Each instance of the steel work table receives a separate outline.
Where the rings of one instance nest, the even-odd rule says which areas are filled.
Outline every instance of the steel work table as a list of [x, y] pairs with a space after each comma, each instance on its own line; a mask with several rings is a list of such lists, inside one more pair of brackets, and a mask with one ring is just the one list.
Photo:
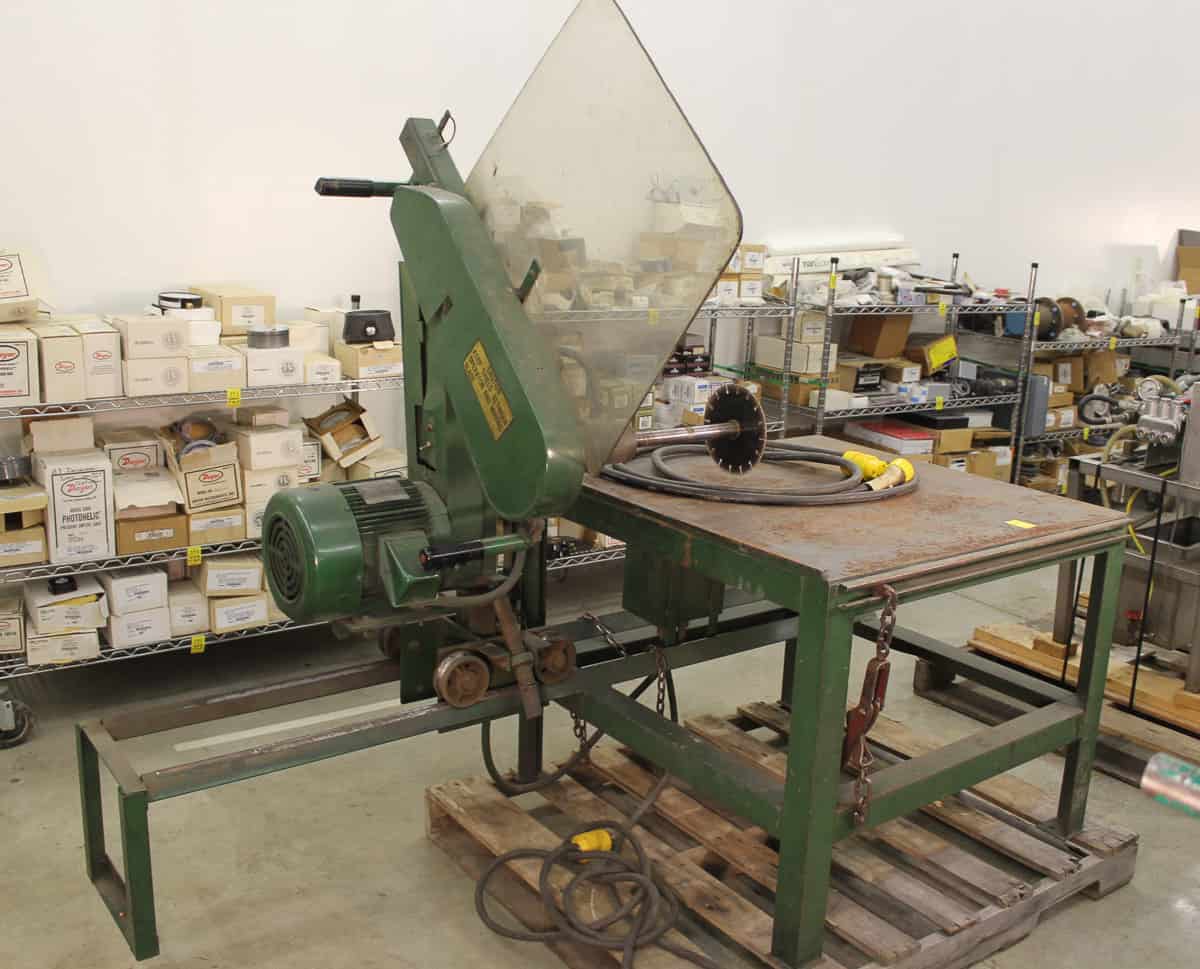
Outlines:
[[[1119, 584], [1126, 517], [1116, 512], [921, 462], [916, 493], [876, 503], [822, 508], [786, 508], [723, 504], [634, 489], [605, 479], [590, 477], [570, 517], [666, 562], [692, 570], [718, 583], [758, 594], [798, 613], [798, 637], [785, 643], [783, 697], [792, 712], [786, 783], [773, 783], [612, 689], [579, 694], [571, 701], [583, 717], [781, 840], [773, 950], [789, 966], [819, 957], [833, 843], [857, 830], [840, 767], [851, 645], [856, 620], [881, 608], [874, 589], [885, 582], [898, 592], [901, 623], [904, 603], [1034, 569], [1095, 556], [1078, 687], [1071, 692], [923, 637], [919, 646], [897, 641], [893, 648], [921, 655], [983, 684], [1036, 704], [1038, 709], [919, 757], [888, 766], [873, 775], [868, 829], [1059, 748], [1068, 748], [1056, 824], [1064, 836], [1080, 831], [1084, 816]], [[747, 477], [759, 486], [781, 481], [801, 469], [760, 466]], [[701, 457], [681, 459], [681, 469], [717, 481], [724, 474]], [[823, 437], [803, 437], [795, 442], [844, 450], [846, 443]]]

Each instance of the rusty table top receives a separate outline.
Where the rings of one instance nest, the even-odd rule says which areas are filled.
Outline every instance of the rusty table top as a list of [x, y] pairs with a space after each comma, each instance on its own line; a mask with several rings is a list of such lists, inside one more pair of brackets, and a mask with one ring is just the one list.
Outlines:
[[[1119, 512], [922, 462], [915, 464], [920, 485], [914, 493], [885, 501], [827, 507], [781, 507], [726, 503], [676, 496], [630, 487], [595, 475], [585, 478], [585, 494], [605, 499], [631, 512], [631, 522], [644, 517], [701, 534], [821, 575], [829, 584], [841, 584], [870, 575], [886, 582], [889, 568], [898, 574], [920, 564], [934, 570], [948, 564], [972, 564], [1015, 552], [1031, 551], [1075, 539], [1119, 539], [1129, 519]], [[800, 480], [842, 475], [837, 469], [796, 463], [785, 465], [762, 465], [735, 480], [750, 487], [786, 487]], [[705, 456], [683, 458], [673, 465], [693, 476], [714, 483], [731, 480]], [[839, 451], [872, 449], [825, 437], [804, 436], [789, 441]]]

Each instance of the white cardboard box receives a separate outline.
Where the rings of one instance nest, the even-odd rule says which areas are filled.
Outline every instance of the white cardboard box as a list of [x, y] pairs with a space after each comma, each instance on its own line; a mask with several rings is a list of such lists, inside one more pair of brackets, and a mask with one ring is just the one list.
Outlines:
[[264, 349], [247, 347], [236, 347], [246, 358], [246, 387], [301, 385], [305, 382], [305, 364], [306, 350], [290, 347]]
[[26, 641], [26, 661], [30, 666], [58, 663], [64, 663], [100, 657], [100, 644], [97, 629], [63, 635], [42, 636], [38, 635], [28, 635]]
[[209, 597], [242, 596], [262, 591], [263, 585], [263, 569], [261, 560], [255, 554], [233, 554], [206, 558], [198, 569], [197, 584], [203, 594]]
[[165, 605], [161, 607], [110, 616], [106, 627], [105, 636], [108, 643], [115, 648], [124, 648], [152, 644], [171, 638], [170, 615], [169, 609]]
[[264, 519], [268, 502], [264, 502], [252, 504], [248, 503], [246, 507], [247, 525], [247, 539], [261, 539]]
[[301, 445], [301, 462], [298, 470], [301, 480], [305, 482], [320, 479], [322, 471], [322, 458], [323, 450], [320, 442], [305, 438]]
[[266, 624], [268, 620], [267, 601], [266, 593], [260, 593], [253, 595], [215, 599], [209, 600], [209, 617], [211, 632], [222, 633], [236, 631]]
[[148, 427], [110, 427], [101, 429], [95, 433], [96, 443], [109, 458], [115, 471], [137, 471], [165, 465], [163, 450], [154, 430]]
[[135, 471], [115, 472], [113, 481], [114, 507], [116, 520], [148, 518], [177, 513], [179, 505], [183, 503], [183, 497], [178, 481], [172, 473], [165, 468], [151, 467]]
[[299, 465], [302, 453], [301, 447], [304, 435], [304, 426], [299, 423], [285, 427], [272, 426], [262, 427], [247, 427], [239, 426], [234, 429], [239, 461], [244, 468], [252, 470], [283, 468], [295, 468]]
[[383, 448], [357, 462], [349, 468], [349, 480], [369, 479], [390, 476], [398, 476], [407, 477], [408, 461], [406, 453], [398, 448]]
[[86, 395], [83, 356], [83, 342], [81, 336], [67, 325], [49, 323], [32, 324], [29, 328], [37, 337], [40, 372], [42, 376], [42, 400], [47, 403], [73, 402], [85, 399]]
[[289, 322], [289, 345], [294, 348], [303, 349], [310, 352], [328, 354], [331, 348], [330, 337], [330, 328], [328, 323], [307, 320]]
[[223, 283], [192, 285], [191, 290], [202, 295], [204, 306], [212, 308], [221, 324], [223, 334], [243, 334], [254, 325], [273, 325], [275, 321], [275, 296], [239, 284]]
[[174, 637], [187, 636], [209, 631], [209, 614], [208, 601], [192, 580], [182, 580], [169, 583], [167, 592], [170, 628], [170, 635]]
[[343, 374], [348, 378], [377, 378], [403, 375], [403, 356], [401, 344], [391, 341], [362, 344], [347, 344], [335, 338], [334, 347], [334, 356], [341, 362]]
[[[0, 398], [5, 406], [41, 403], [40, 372], [35, 334], [22, 325], [0, 325]], [[0, 254], [0, 262], [5, 258]]]
[[31, 320], [36, 317], [39, 303], [38, 294], [39, 283], [34, 262], [27, 254], [6, 248], [0, 248], [0, 322]]
[[14, 590], [0, 598], [0, 654], [22, 653], [25, 649], [25, 629], [23, 597]]
[[46, 525], [49, 560], [56, 565], [112, 557], [115, 553], [115, 534], [113, 517], [112, 466], [103, 451], [94, 450], [57, 454], [34, 453], [33, 478], [46, 489], [48, 498]]
[[126, 395], [131, 397], [187, 393], [190, 389], [188, 370], [188, 359], [184, 357], [170, 357], [150, 358], [140, 357], [124, 360], [123, 367]]
[[324, 353], [308, 351], [304, 360], [304, 383], [309, 384], [319, 384], [336, 383], [342, 380], [342, 365], [340, 361]]
[[5, 567], [43, 563], [47, 561], [46, 530], [44, 525], [39, 524], [22, 529], [6, 531], [0, 535], [0, 565]]
[[202, 346], [189, 348], [187, 352], [188, 364], [188, 390], [195, 393], [226, 390], [246, 387], [245, 357], [235, 349], [219, 344], [215, 346]]
[[28, 427], [27, 440], [23, 445], [29, 452], [46, 453], [53, 453], [91, 449], [95, 447], [95, 437], [94, 420], [90, 415], [76, 417], [57, 417], [31, 421]]
[[105, 592], [110, 615], [117, 616], [132, 612], [163, 608], [167, 606], [167, 577], [164, 569], [150, 566], [99, 573], [99, 580]]
[[242, 498], [240, 466], [238, 462], [236, 443], [229, 442], [193, 452], [180, 459], [175, 455], [170, 437], [161, 431], [159, 436], [168, 467], [175, 476], [183, 492], [185, 508], [189, 513], [220, 508], [240, 503]]
[[274, 468], [257, 470], [243, 467], [243, 490], [245, 503], [248, 508], [253, 505], [264, 505], [275, 492], [283, 489], [296, 487], [302, 483], [301, 470], [298, 466], [283, 468]]
[[[76, 576], [76, 589], [57, 593], [51, 591], [47, 580], [32, 580], [25, 583], [23, 589], [25, 606], [33, 631], [38, 635], [47, 636], [87, 629], [94, 629], [104, 625], [109, 614], [105, 593], [97, 579], [88, 575]], [[89, 602], [80, 602], [76, 600], [91, 598]]]
[[127, 362], [134, 359], [173, 357], [178, 357], [184, 352], [190, 341], [190, 321], [171, 317], [130, 315], [112, 317], [109, 321], [121, 332], [123, 356]]
[[[220, 346], [221, 328], [220, 321], [213, 319], [205, 319], [193, 318], [188, 320], [189, 338], [188, 346], [195, 348]], [[168, 315], [174, 312], [183, 312], [181, 311], [168, 311]]]
[[124, 393], [120, 335], [116, 328], [98, 318], [70, 321], [69, 326], [81, 336], [85, 391], [87, 399], [118, 397]]
[[223, 542], [244, 540], [246, 536], [246, 520], [244, 507], [228, 507], [213, 511], [202, 511], [188, 515], [188, 523], [189, 545], [209, 545]]

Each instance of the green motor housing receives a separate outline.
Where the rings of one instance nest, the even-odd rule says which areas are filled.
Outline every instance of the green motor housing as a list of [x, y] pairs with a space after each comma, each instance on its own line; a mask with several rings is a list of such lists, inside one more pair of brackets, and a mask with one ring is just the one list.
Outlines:
[[424, 571], [419, 560], [421, 549], [450, 538], [450, 522], [444, 505], [431, 486], [397, 476], [366, 480], [313, 485], [280, 491], [271, 497], [265, 513], [262, 532], [264, 567], [272, 594], [280, 608], [295, 622], [308, 622], [388, 612], [409, 603], [435, 596], [443, 577]]

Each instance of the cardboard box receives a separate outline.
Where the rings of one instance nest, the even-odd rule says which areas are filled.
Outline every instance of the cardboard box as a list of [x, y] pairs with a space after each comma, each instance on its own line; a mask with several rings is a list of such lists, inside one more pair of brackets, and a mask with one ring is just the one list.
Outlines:
[[0, 322], [11, 322], [36, 319], [39, 306], [38, 291], [39, 283], [32, 258], [21, 252], [7, 248], [0, 248]]
[[239, 460], [244, 469], [253, 470], [284, 468], [295, 469], [301, 460], [301, 447], [304, 436], [304, 428], [300, 423], [284, 427], [273, 426], [256, 428], [239, 426], [233, 429]]
[[48, 498], [44, 488], [36, 484], [26, 482], [0, 487], [0, 534], [26, 529], [44, 523]]
[[22, 595], [14, 591], [0, 598], [0, 655], [25, 652], [24, 608]]
[[190, 512], [218, 509], [240, 503], [242, 499], [241, 477], [237, 444], [228, 442], [192, 452], [184, 457], [177, 456], [169, 429], [160, 429], [159, 437], [168, 466], [178, 482], [183, 494], [185, 511]]
[[192, 285], [191, 290], [202, 296], [204, 306], [213, 308], [216, 318], [220, 321], [223, 334], [242, 334], [255, 325], [273, 325], [275, 321], [276, 297], [242, 285], [226, 283]]
[[1187, 293], [1200, 293], [1200, 245], [1194, 244], [1198, 241], [1194, 230], [1186, 230], [1180, 229], [1176, 252], [1176, 272], [1173, 278], [1184, 280], [1187, 284]]
[[130, 358], [124, 361], [123, 368], [126, 395], [132, 397], [177, 394], [190, 392], [187, 357]]
[[339, 339], [334, 341], [334, 355], [341, 364], [344, 378], [373, 378], [403, 375], [403, 356], [400, 344], [387, 341], [368, 344], [345, 344]]
[[116, 521], [117, 554], [122, 555], [140, 554], [183, 547], [189, 544], [187, 514], [177, 512], [154, 516]]
[[56, 454], [35, 453], [33, 459], [34, 479], [45, 487], [48, 498], [46, 517], [49, 561], [57, 565], [106, 558], [115, 555], [115, 534], [113, 516], [113, 468], [103, 451], [93, 450]]
[[0, 566], [5, 567], [43, 563], [48, 561], [45, 526], [41, 524], [22, 529], [7, 531], [0, 537]]
[[244, 509], [240, 507], [231, 507], [213, 511], [202, 511], [187, 515], [188, 527], [188, 545], [211, 545], [227, 542], [244, 540], [246, 536], [246, 518]]
[[1089, 390], [1102, 383], [1109, 384], [1116, 382], [1128, 373], [1131, 359], [1129, 355], [1110, 350], [1091, 351], [1084, 355], [1085, 385]]
[[1074, 403], [1074, 396], [1068, 389], [1060, 392], [1052, 392], [1047, 399], [1047, 406], [1051, 408], [1057, 408], [1068, 407]]
[[26, 662], [31, 666], [70, 662], [98, 658], [100, 654], [100, 645], [98, 631], [92, 630], [63, 635], [42, 636], [38, 635], [26, 635]]
[[911, 337], [903, 352], [904, 358], [922, 363], [922, 376], [928, 376], [940, 370], [958, 357], [957, 343], [952, 335], [939, 336], [933, 335], [919, 334]]
[[96, 317], [88, 320], [73, 321], [68, 325], [81, 337], [85, 394], [88, 399], [118, 397], [124, 394], [121, 352], [120, 335], [116, 328]]
[[25, 421], [25, 434], [22, 446], [25, 453], [57, 453], [90, 449], [96, 447], [93, 417], [88, 416], [78, 417], [56, 417]]
[[764, 272], [767, 246], [763, 244], [752, 244], [742, 243], [737, 250], [740, 261], [740, 273], [760, 273]]
[[[348, 470], [340, 465], [335, 461], [327, 460], [322, 462], [321, 472], [319, 481], [326, 483], [348, 480]], [[378, 443], [382, 447], [382, 440]]]
[[290, 347], [262, 349], [246, 346], [235, 348], [244, 355], [246, 363], [246, 387], [301, 385], [305, 382], [305, 358], [308, 351]]
[[407, 477], [408, 461], [406, 453], [398, 448], [383, 448], [352, 465], [349, 470], [349, 480], [369, 479], [390, 476]]
[[246, 361], [244, 355], [234, 348], [219, 345], [192, 347], [187, 350], [187, 361], [189, 392], [200, 393], [242, 388], [247, 385]]
[[115, 516], [117, 520], [128, 520], [155, 517], [176, 512], [183, 499], [178, 482], [166, 468], [152, 467], [137, 471], [120, 472], [114, 473], [113, 486]]
[[121, 334], [122, 356], [126, 362], [136, 359], [179, 357], [184, 353], [190, 341], [190, 326], [189, 321], [171, 317], [132, 315], [113, 316], [109, 321]]
[[1067, 380], [1063, 382], [1057, 379], [1063, 373], [1058, 366], [1057, 361], [1043, 360], [1034, 362], [1031, 371], [1034, 375], [1046, 377], [1050, 382], [1050, 394], [1060, 396], [1066, 393], [1070, 393], [1070, 370], [1066, 371]]
[[209, 631], [209, 613], [208, 602], [194, 582], [186, 579], [168, 583], [168, 604], [170, 636], [177, 637], [194, 635]]
[[[330, 336], [330, 325], [326, 322], [319, 322], [306, 320], [288, 322], [289, 332], [289, 346], [315, 353], [329, 355], [331, 347]], [[344, 324], [344, 313], [338, 311], [340, 315], [338, 335], [341, 335], [340, 326]]]
[[270, 497], [278, 491], [299, 486], [302, 482], [299, 466], [255, 470], [243, 466], [243, 492], [246, 506], [265, 504]]
[[43, 637], [103, 626], [108, 618], [109, 612], [104, 591], [97, 579], [89, 575], [76, 576], [76, 589], [58, 593], [52, 592], [47, 580], [30, 580], [23, 585], [23, 593], [26, 611], [33, 632]]
[[165, 466], [165, 459], [162, 445], [153, 429], [148, 427], [103, 427], [95, 433], [96, 443], [104, 452], [117, 472], [144, 470]]
[[267, 597], [264, 592], [254, 595], [213, 599], [209, 599], [209, 621], [211, 631], [215, 633], [231, 632], [263, 625], [268, 622]]
[[345, 401], [341, 404], [335, 405], [316, 417], [303, 419], [310, 431], [321, 443], [326, 454], [340, 465], [345, 468], [383, 447], [383, 441], [378, 427], [371, 415], [355, 401]]
[[342, 365], [340, 361], [333, 357], [321, 352], [306, 351], [304, 362], [304, 384], [319, 384], [336, 383], [342, 380]]
[[732, 381], [728, 378], [716, 376], [683, 375], [665, 378], [662, 383], [661, 393], [664, 399], [670, 402], [697, 403], [706, 403], [713, 392], [723, 385]]
[[922, 368], [921, 364], [901, 358], [884, 360], [883, 379], [899, 384], [914, 383], [920, 380]]
[[170, 612], [167, 606], [142, 611], [110, 616], [104, 633], [107, 643], [114, 648], [127, 648], [161, 642], [171, 638]]
[[740, 299], [761, 299], [763, 292], [763, 275], [759, 273], [751, 273], [741, 272], [739, 279], [738, 295]]
[[[188, 318], [188, 348], [215, 347], [221, 345], [221, 322], [216, 320]], [[178, 311], [168, 311], [168, 316], [172, 313]]]
[[881, 361], [866, 357], [851, 357], [843, 356], [838, 364], [837, 389], [853, 394], [869, 393], [878, 391], [882, 382], [884, 365]]
[[163, 608], [167, 605], [167, 573], [160, 567], [144, 566], [99, 573], [99, 581], [104, 590], [110, 615], [120, 615], [145, 610]]
[[[784, 369], [784, 355], [786, 348], [786, 342], [783, 338], [768, 336], [756, 336], [755, 341], [755, 363], [781, 373]], [[801, 343], [793, 341], [791, 349], [792, 358], [790, 372], [799, 375], [820, 373], [823, 351], [823, 344], [815, 344]], [[838, 364], [838, 344], [829, 344], [829, 372], [833, 372]]]
[[260, 558], [254, 554], [233, 554], [205, 558], [198, 571], [197, 584], [203, 594], [209, 597], [240, 596], [260, 592], [263, 587], [263, 566]]
[[904, 353], [912, 321], [912, 315], [862, 315], [853, 318], [846, 344], [848, 348], [873, 358], [882, 359], [898, 357]]
[[933, 464], [966, 474], [968, 470], [968, 454], [964, 453], [942, 453], [940, 454], [935, 454], [932, 459]]
[[282, 407], [275, 405], [258, 405], [254, 406], [239, 407], [236, 412], [236, 422], [240, 425], [248, 427], [260, 427], [271, 426], [286, 427], [291, 421], [290, 414], [286, 407]]
[[1085, 393], [1087, 388], [1086, 381], [1084, 356], [1080, 355], [1066, 357], [1061, 357], [1055, 363], [1055, 375], [1052, 379], [1053, 383], [1064, 385], [1072, 394], [1080, 394]]
[[[0, 325], [0, 401], [6, 406], [41, 403], [41, 388], [36, 335], [24, 326], [12, 325]], [[0, 266], [6, 258], [0, 254]], [[4, 304], [0, 298], [0, 307]], [[0, 317], [4, 311], [0, 309]]]
[[320, 442], [306, 438], [301, 443], [301, 460], [298, 470], [301, 481], [312, 481], [320, 478], [322, 471], [322, 458], [323, 450]]
[[42, 383], [42, 401], [48, 403], [56, 403], [80, 401], [86, 398], [82, 337], [67, 325], [48, 323], [38, 323], [29, 325], [29, 330], [36, 335], [38, 342], [39, 365]]
[[720, 302], [730, 303], [737, 300], [740, 282], [740, 276], [738, 272], [722, 273], [715, 286], [716, 299]]
[[266, 510], [267, 502], [247, 504], [246, 508], [247, 528], [247, 539], [261, 539]]
[[286, 621], [290, 618], [279, 605], [268, 585], [265, 591], [267, 605], [268, 621], [273, 623]]

